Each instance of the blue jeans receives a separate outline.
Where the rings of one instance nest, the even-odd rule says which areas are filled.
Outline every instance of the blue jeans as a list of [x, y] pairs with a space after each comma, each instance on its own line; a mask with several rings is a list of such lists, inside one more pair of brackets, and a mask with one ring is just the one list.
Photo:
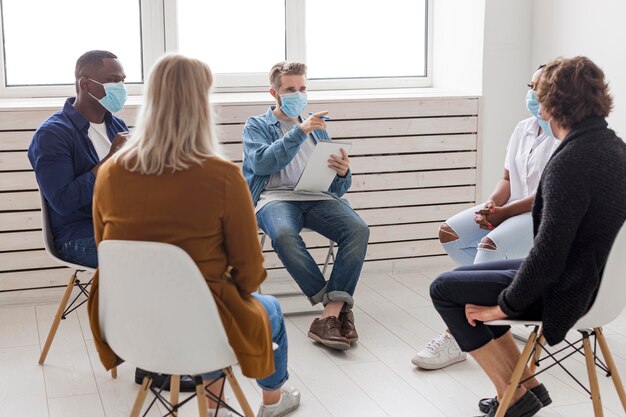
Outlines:
[[63, 260], [76, 264], [92, 268], [98, 268], [97, 248], [94, 237], [90, 237], [88, 238], [74, 239], [63, 244], [56, 249]]
[[[338, 199], [331, 200], [301, 201], [273, 201], [264, 206], [257, 214], [258, 224], [270, 238], [274, 249], [287, 270], [313, 305], [321, 302], [325, 305], [331, 301], [345, 302], [348, 309], [354, 305], [353, 296], [365, 258], [369, 236], [368, 226], [348, 204]], [[300, 235], [301, 230], [306, 227], [337, 243], [338, 250], [329, 280], [326, 281], [315, 261], [307, 250], [305, 244]]]
[[[274, 352], [274, 356], [275, 370], [273, 374], [265, 378], [257, 379], [257, 383], [264, 391], [272, 391], [280, 389], [287, 380], [288, 376], [287, 364], [288, 360], [288, 343], [283, 315], [279, 303], [275, 297], [267, 295], [261, 295], [255, 293], [251, 294], [263, 305], [268, 315], [272, 333], [272, 341], [279, 346]], [[215, 371], [210, 373], [202, 374], [203, 380], [213, 381], [223, 375], [223, 371]]]
[[[490, 341], [499, 338], [509, 330], [509, 326], [487, 326], [479, 322], [473, 327], [467, 322], [465, 311], [466, 304], [472, 304], [484, 306], [494, 306], [498, 304], [498, 295], [511, 284], [524, 259], [517, 259], [466, 266], [442, 274], [431, 284], [430, 295], [434, 306], [463, 351], [470, 352], [482, 347]], [[538, 301], [529, 307], [520, 318], [531, 320], [541, 320], [543, 309], [542, 301]]]
[[[526, 258], [533, 245], [533, 220], [530, 212], [515, 216], [508, 219], [491, 231], [482, 229], [474, 221], [475, 212], [485, 207], [483, 204], [470, 208], [453, 216], [445, 222], [459, 237], [459, 239], [442, 244], [443, 248], [457, 265], [467, 265], [504, 260]], [[493, 241], [497, 249], [490, 249], [478, 248], [480, 242], [483, 237], [487, 237]]]

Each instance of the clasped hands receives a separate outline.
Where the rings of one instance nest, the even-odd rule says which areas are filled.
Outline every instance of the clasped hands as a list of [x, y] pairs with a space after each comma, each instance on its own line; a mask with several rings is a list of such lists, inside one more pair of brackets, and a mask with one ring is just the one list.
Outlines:
[[474, 220], [478, 224], [481, 229], [488, 230], [492, 230], [503, 222], [510, 217], [508, 214], [506, 207], [497, 207], [493, 201], [487, 201], [484, 208], [475, 212]]

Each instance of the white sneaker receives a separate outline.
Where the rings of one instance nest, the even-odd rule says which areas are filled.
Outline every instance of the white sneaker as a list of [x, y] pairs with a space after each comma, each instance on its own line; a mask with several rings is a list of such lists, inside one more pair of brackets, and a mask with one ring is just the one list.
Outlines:
[[257, 417], [279, 417], [284, 416], [297, 409], [299, 405], [301, 394], [297, 388], [288, 386], [283, 386], [280, 401], [277, 403], [269, 406], [261, 405], [257, 414]]
[[234, 417], [233, 413], [228, 410], [229, 409], [224, 408], [220, 408], [217, 413], [215, 409], [208, 408], [208, 417]]
[[465, 360], [468, 355], [461, 350], [453, 336], [445, 330], [444, 332], [429, 342], [426, 348], [419, 352], [412, 358], [411, 362], [416, 366], [423, 369], [433, 370], [440, 369]]

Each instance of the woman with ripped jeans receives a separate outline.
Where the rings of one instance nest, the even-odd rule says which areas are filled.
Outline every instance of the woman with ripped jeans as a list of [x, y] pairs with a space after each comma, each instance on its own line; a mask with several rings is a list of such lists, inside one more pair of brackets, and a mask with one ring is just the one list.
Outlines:
[[[485, 203], [468, 209], [453, 216], [441, 225], [439, 231], [439, 240], [451, 259], [460, 266], [496, 261], [523, 258], [527, 256], [533, 245], [533, 224], [531, 211], [536, 189], [545, 166], [560, 142], [546, 135], [545, 122], [539, 118], [539, 106], [533, 93], [543, 70], [543, 64], [533, 75], [526, 98], [526, 104], [529, 111], [533, 116], [518, 123], [510, 139], [504, 164], [504, 174]], [[411, 360], [414, 365], [424, 369], [440, 369], [466, 359], [466, 355], [460, 348], [450, 333], [446, 330], [430, 342], [427, 347], [416, 354]]]

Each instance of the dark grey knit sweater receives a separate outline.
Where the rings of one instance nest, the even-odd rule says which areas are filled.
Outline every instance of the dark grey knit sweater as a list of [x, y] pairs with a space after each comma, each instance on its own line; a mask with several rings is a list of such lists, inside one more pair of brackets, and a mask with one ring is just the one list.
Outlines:
[[589, 118], [574, 126], [563, 142], [556, 150], [544, 170], [537, 191], [532, 213], [534, 224], [534, 246], [509, 287], [500, 294], [499, 305], [505, 314], [512, 318], [518, 317], [533, 303], [541, 300], [544, 307], [543, 314], [544, 334], [548, 343], [553, 345], [562, 341], [569, 330], [589, 309], [597, 291], [604, 266], [612, 244], [626, 217], [626, 144], [609, 129], [605, 120], [601, 118]]

